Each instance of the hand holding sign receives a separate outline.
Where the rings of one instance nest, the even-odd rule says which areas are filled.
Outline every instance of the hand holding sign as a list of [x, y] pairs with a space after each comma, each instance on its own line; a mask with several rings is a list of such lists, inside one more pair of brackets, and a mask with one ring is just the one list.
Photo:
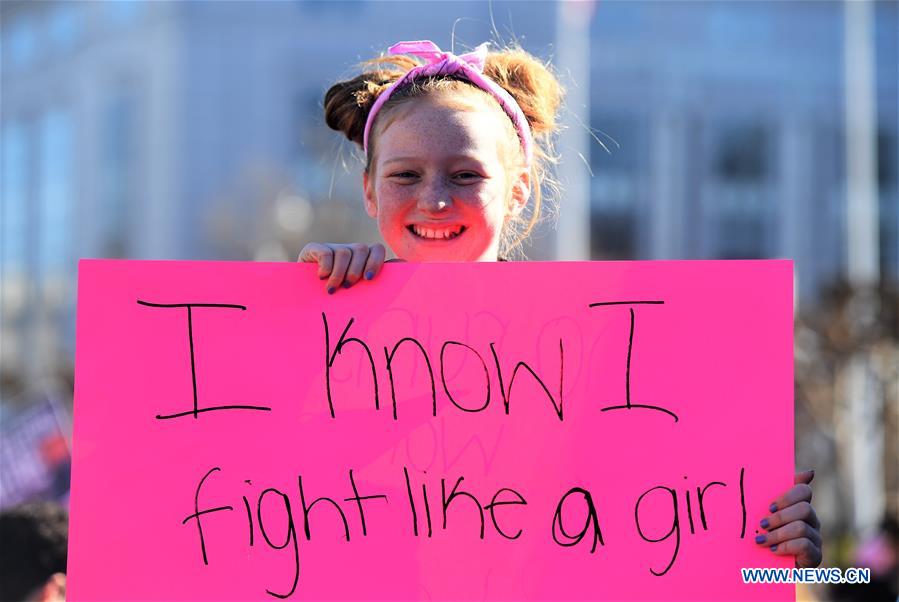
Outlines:
[[814, 471], [810, 470], [795, 474], [795, 480], [797, 484], [773, 502], [770, 508], [773, 514], [761, 520], [760, 526], [770, 532], [756, 537], [756, 543], [769, 545], [774, 552], [781, 555], [791, 555], [796, 557], [796, 566], [800, 568], [817, 567], [822, 561], [822, 540], [819, 532], [820, 524], [814, 509], [811, 505], [812, 491], [809, 485], [814, 476]]

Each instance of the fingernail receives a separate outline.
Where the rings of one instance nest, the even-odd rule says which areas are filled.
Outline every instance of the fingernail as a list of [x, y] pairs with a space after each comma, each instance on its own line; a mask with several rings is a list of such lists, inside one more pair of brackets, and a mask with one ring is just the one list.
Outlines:
[[765, 542], [766, 538], [764, 535], [759, 535], [755, 537], [755, 541], [757, 544], [761, 544]]
[[765, 518], [761, 520], [760, 523], [761, 528], [766, 529], [768, 529], [770, 523], [769, 523], [768, 519]]
[[776, 543], [775, 545], [770, 546], [771, 551], [776, 551], [777, 547]]
[[777, 511], [777, 507], [776, 503], [772, 503], [769, 507], [770, 512], [774, 513], [775, 512]]
[[332, 287], [328, 287], [327, 291], [329, 295], [334, 293], [336, 289], [335, 287], [331, 286]]
[[351, 285], [351, 283], [347, 281], [344, 281], [342, 285], [344, 289], [345, 288], [349, 288]]
[[367, 271], [364, 276], [366, 280], [371, 280], [374, 276], [374, 272], [372, 271]]

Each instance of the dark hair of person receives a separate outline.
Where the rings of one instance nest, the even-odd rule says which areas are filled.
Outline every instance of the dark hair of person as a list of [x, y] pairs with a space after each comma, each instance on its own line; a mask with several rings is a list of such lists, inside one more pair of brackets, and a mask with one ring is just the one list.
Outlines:
[[29, 502], [3, 510], [0, 514], [0, 601], [19, 601], [36, 592], [54, 573], [66, 573], [68, 529], [68, 511], [58, 504], [51, 502]]

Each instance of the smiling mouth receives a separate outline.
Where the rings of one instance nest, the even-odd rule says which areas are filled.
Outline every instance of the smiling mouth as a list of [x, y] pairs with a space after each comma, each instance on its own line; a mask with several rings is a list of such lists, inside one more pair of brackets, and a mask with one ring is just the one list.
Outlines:
[[438, 228], [423, 226], [415, 224], [407, 225], [407, 230], [418, 239], [439, 241], [446, 240], [451, 240], [459, 236], [467, 230], [466, 226], [455, 226]]

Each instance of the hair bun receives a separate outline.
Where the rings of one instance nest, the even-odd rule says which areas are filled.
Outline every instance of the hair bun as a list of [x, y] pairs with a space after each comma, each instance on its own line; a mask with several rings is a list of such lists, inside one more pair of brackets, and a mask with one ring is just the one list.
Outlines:
[[564, 92], [557, 79], [544, 64], [527, 52], [518, 48], [488, 54], [484, 73], [510, 93], [519, 105], [528, 120], [534, 135], [539, 136], [551, 135], [557, 128], [556, 118]]
[[[419, 63], [406, 56], [392, 56], [373, 59], [364, 63], [365, 71], [352, 79], [336, 83], [326, 92], [324, 100], [325, 123], [332, 129], [341, 132], [351, 141], [362, 147], [365, 124], [370, 110], [378, 96], [408, 71]], [[396, 68], [384, 68], [384, 65], [392, 65]]]

